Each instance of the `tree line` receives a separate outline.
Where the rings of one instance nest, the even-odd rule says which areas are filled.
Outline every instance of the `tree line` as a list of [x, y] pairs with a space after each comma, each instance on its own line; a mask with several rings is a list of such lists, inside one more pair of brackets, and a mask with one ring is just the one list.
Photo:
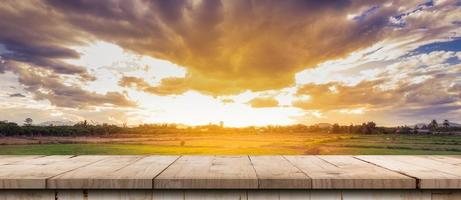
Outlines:
[[421, 127], [410, 128], [406, 126], [394, 127], [381, 127], [372, 121], [355, 125], [340, 125], [336, 123], [331, 125], [305, 125], [301, 124], [282, 126], [271, 126], [258, 127], [252, 126], [239, 128], [225, 127], [222, 125], [211, 124], [202, 126], [186, 127], [173, 124], [142, 124], [135, 127], [120, 126], [108, 124], [89, 124], [86, 120], [72, 125], [63, 125], [57, 126], [53, 125], [45, 126], [41, 126], [33, 125], [33, 119], [27, 118], [22, 126], [12, 122], [0, 121], [0, 136], [102, 136], [122, 133], [125, 134], [157, 134], [180, 133], [200, 133], [204, 132], [217, 134], [236, 133], [321, 133], [344, 134], [388, 134], [397, 133], [408, 134], [422, 132], [422, 130], [429, 130], [424, 133], [440, 133], [454, 131], [461, 131], [460, 127], [450, 127], [450, 123], [446, 120], [440, 125], [434, 120], [430, 123]]
[[40, 126], [32, 125], [32, 121], [26, 119], [24, 126], [20, 126], [16, 123], [12, 122], [0, 122], [0, 136], [82, 136], [103, 135], [107, 135], [112, 134], [119, 133], [124, 129], [115, 125], [104, 124], [90, 125], [85, 121], [77, 123], [71, 126], [52, 126], [54, 125], [46, 126]]

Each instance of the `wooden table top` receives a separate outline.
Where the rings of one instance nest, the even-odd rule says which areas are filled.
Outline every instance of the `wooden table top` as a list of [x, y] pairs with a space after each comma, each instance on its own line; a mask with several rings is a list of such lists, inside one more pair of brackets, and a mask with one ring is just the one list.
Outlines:
[[98, 156], [9, 156], [0, 156], [0, 189], [461, 189], [461, 156], [175, 156]]

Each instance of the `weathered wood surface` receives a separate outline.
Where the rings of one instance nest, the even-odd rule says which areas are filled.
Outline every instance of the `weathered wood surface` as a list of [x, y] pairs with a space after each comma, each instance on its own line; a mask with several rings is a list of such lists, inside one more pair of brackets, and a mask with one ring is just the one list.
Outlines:
[[13, 156], [1, 155], [0, 158], [0, 165], [9, 164], [25, 160], [29, 160], [35, 158], [42, 157], [40, 156]]
[[100, 189], [146, 189], [153, 188], [153, 179], [164, 170], [180, 156], [150, 156], [146, 157], [142, 156], [114, 156], [103, 160], [60, 175], [47, 180], [48, 188], [79, 189], [77, 188]]
[[250, 156], [251, 162], [255, 170], [258, 180], [259, 188], [268, 189], [274, 188], [278, 189], [285, 188], [312, 188], [311, 178], [299, 169], [293, 165], [286, 159], [282, 156]]
[[417, 179], [419, 183], [418, 188], [425, 189], [457, 189], [461, 188], [461, 166], [447, 163], [442, 161], [432, 159], [422, 156], [356, 156], [360, 159], [374, 164], [378, 166], [402, 173], [403, 174]]
[[338, 189], [342, 188], [359, 189], [403, 189], [416, 188], [416, 180], [407, 176], [361, 161], [350, 156], [285, 156], [289, 161], [299, 168], [312, 179], [312, 188], [317, 189]]
[[52, 177], [78, 168], [102, 159], [105, 157], [97, 156], [80, 156], [76, 157], [68, 156], [49, 156], [43, 157], [33, 158], [29, 160], [24, 160], [10, 164], [0, 165], [0, 188], [17, 189], [22, 189], [26, 188], [33, 189], [37, 189], [46, 188], [46, 180]]
[[[461, 189], [461, 156], [0, 156], [0, 189], [307, 189]], [[250, 194], [258, 198], [260, 193]], [[192, 199], [196, 193], [189, 193]], [[280, 198], [288, 194], [280, 194]]]
[[177, 189], [231, 189], [254, 188], [258, 188], [258, 180], [254, 169], [248, 156], [183, 156], [174, 163], [158, 176], [154, 179], [154, 188]]

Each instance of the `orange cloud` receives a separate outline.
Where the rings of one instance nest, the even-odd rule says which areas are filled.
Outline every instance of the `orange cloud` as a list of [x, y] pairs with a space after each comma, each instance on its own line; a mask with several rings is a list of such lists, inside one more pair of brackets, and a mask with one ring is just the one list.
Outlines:
[[255, 98], [254, 98], [247, 103], [251, 105], [251, 107], [256, 108], [262, 108], [273, 107], [277, 107], [279, 106], [279, 102], [276, 99], [268, 97], [267, 98], [263, 97], [257, 97]]
[[184, 93], [188, 88], [188, 87], [185, 83], [184, 78], [166, 78], [162, 79], [159, 86], [153, 86], [146, 82], [144, 79], [135, 77], [126, 77], [128, 76], [124, 77], [119, 81], [119, 85], [123, 87], [133, 87], [141, 91], [162, 96], [168, 95], [179, 94]]
[[[311, 68], [324, 61], [343, 57], [355, 50], [366, 47], [383, 37], [388, 17], [398, 12], [395, 7], [383, 7], [368, 15], [359, 22], [347, 18], [349, 13], [357, 13], [374, 5], [373, 1], [328, 1], [324, 2], [310, 1], [236, 1], [157, 1], [111, 2], [115, 5], [100, 6], [82, 1], [72, 3], [50, 0], [49, 3], [55, 11], [66, 13], [66, 20], [75, 26], [92, 34], [101, 39], [113, 42], [125, 48], [136, 52], [171, 61], [188, 69], [188, 77], [185, 83], [190, 89], [214, 95], [236, 94], [247, 90], [258, 91], [283, 88], [293, 85], [295, 73], [307, 68]], [[112, 6], [120, 9], [111, 10]]]
[[386, 79], [366, 81], [363, 81], [356, 85], [352, 86], [343, 85], [336, 82], [324, 84], [306, 84], [298, 89], [296, 96], [301, 97], [307, 94], [310, 98], [302, 100], [297, 100], [293, 101], [293, 106], [308, 110], [336, 110], [343, 109], [366, 108], [382, 109], [387, 108], [417, 107], [418, 108], [430, 107], [438, 105], [448, 105], [455, 104], [461, 100], [461, 96], [457, 93], [450, 92], [460, 86], [455, 84], [450, 86], [456, 79], [449, 75], [444, 75], [438, 74], [437, 77], [428, 79], [419, 83], [413, 83], [408, 80], [401, 80], [394, 88], [386, 89], [379, 87], [384, 84]]

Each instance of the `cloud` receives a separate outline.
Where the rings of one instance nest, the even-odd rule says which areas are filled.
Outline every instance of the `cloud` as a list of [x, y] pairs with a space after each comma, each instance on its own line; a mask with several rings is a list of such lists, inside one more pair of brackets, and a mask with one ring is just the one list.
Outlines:
[[[85, 68], [60, 62], [64, 58], [75, 58], [79, 55], [66, 46], [85, 43], [89, 40], [104, 40], [141, 54], [167, 60], [185, 67], [188, 73], [187, 78], [184, 83], [188, 85], [187, 90], [194, 90], [213, 95], [237, 94], [247, 90], [260, 91], [285, 88], [294, 85], [294, 77], [296, 73], [329, 60], [342, 58], [357, 50], [365, 48], [383, 40], [409, 34], [416, 35], [421, 26], [425, 28], [425, 37], [418, 40], [428, 40], [442, 33], [448, 33], [454, 30], [456, 26], [450, 22], [456, 19], [456, 6], [451, 3], [437, 3], [433, 5], [422, 5], [415, 1], [395, 1], [383, 3], [379, 1], [339, 1], [317, 2], [292, 0], [282, 1], [273, 0], [253, 2], [244, 0], [226, 1], [213, 0], [199, 1], [176, 0], [172, 1], [114, 1], [104, 0], [96, 2], [80, 0], [72, 1], [43, 0], [35, 3], [8, 1], [3, 3], [0, 7], [2, 21], [0, 28], [7, 31], [0, 32], [0, 41], [10, 53], [3, 55], [7, 59], [29, 63], [54, 70], [58, 73], [85, 74]], [[390, 19], [401, 21], [404, 25], [397, 28], [392, 26]]]
[[268, 97], [256, 97], [249, 101], [248, 104], [252, 106], [250, 107], [257, 108], [264, 108], [273, 107], [277, 107], [279, 106], [279, 102], [276, 99]]
[[378, 86], [384, 81], [365, 81], [353, 86], [343, 85], [339, 83], [315, 84], [306, 84], [299, 88], [296, 95], [300, 97], [307, 95], [310, 97], [307, 99], [296, 100], [293, 102], [293, 106], [309, 110], [330, 110], [354, 108], [367, 107], [387, 106], [390, 102], [395, 103], [395, 100], [402, 98], [401, 94], [394, 92], [396, 91], [388, 90], [388, 91], [379, 89]]
[[65, 19], [74, 26], [104, 40], [114, 42], [123, 47], [140, 53], [171, 61], [187, 68], [189, 77], [187, 81], [191, 89], [215, 95], [234, 94], [247, 90], [258, 91], [283, 88], [294, 84], [294, 74], [306, 68], [310, 68], [324, 61], [343, 57], [355, 50], [367, 47], [382, 38], [387, 31], [386, 26], [388, 17], [397, 14], [397, 7], [380, 7], [363, 17], [359, 22], [347, 19], [347, 14], [375, 7], [375, 2], [367, 1], [328, 1], [327, 3], [298, 1], [261, 1], [257, 2], [241, 1], [179, 1], [129, 1], [102, 1], [94, 4], [86, 1], [46, 1], [58, 13], [66, 13]]
[[91, 122], [102, 123], [115, 124], [120, 125], [124, 122], [131, 124], [139, 123], [138, 118], [130, 113], [131, 109], [125, 109], [103, 108], [91, 110], [83, 110], [56, 108], [48, 108], [47, 112], [43, 112], [43, 108], [20, 107], [16, 107], [0, 107], [0, 120], [6, 120], [20, 124], [24, 123], [24, 119], [28, 118], [32, 118], [35, 124], [37, 124], [48, 121], [68, 121], [77, 122], [87, 120]]
[[144, 79], [136, 77], [125, 76], [119, 81], [119, 85], [123, 87], [133, 87], [138, 90], [141, 91], [161, 96], [177, 94], [181, 94], [188, 90], [188, 86], [185, 83], [185, 79], [183, 78], [175, 78], [177, 77], [167, 78], [161, 79], [160, 83], [161, 84], [157, 86], [153, 86], [146, 82]]
[[61, 76], [57, 76], [49, 71], [38, 68], [15, 67], [14, 71], [18, 76], [19, 83], [25, 86], [25, 90], [32, 93], [36, 100], [47, 100], [52, 104], [60, 107], [81, 108], [86, 108], [94, 106], [111, 106], [132, 107], [137, 105], [134, 102], [130, 101], [126, 95], [116, 92], [108, 92], [105, 94], [100, 94], [84, 90], [76, 85], [72, 85], [64, 84]]
[[[254, 107], [277, 106], [282, 110], [294, 97], [293, 105], [317, 116], [330, 116], [340, 111], [363, 111], [365, 115], [375, 112], [391, 113], [391, 109], [409, 113], [425, 112], [432, 106], [441, 110], [456, 109], [460, 102], [460, 70], [459, 35], [461, 28], [458, 22], [461, 8], [456, 1], [430, 1], [426, 3], [411, 1], [340, 0], [324, 1], [273, 0], [261, 1], [234, 0], [230, 1], [210, 0], [197, 1], [179, 0], [128, 1], [112, 0], [89, 1], [85, 0], [66, 1], [52, 0], [22, 1], [4, 0], [0, 6], [0, 74], [14, 73], [25, 90], [10, 90], [4, 94], [25, 93], [37, 100], [47, 100], [54, 106], [77, 108], [135, 106], [119, 86], [130, 88], [149, 94], [138, 94], [130, 90], [130, 94], [155, 99], [159, 96], [180, 95], [190, 101], [187, 91], [192, 90], [215, 97], [216, 102], [225, 98], [234, 99], [235, 103], [224, 105], [249, 107], [239, 103], [252, 105], [251, 101], [257, 102]], [[114, 55], [107, 51], [107, 61], [97, 66], [85, 66], [85, 47], [91, 48], [96, 44], [109, 44], [133, 56], [133, 60], [152, 57], [180, 66], [182, 73], [158, 73], [168, 71], [161, 68], [159, 63], [149, 64], [151, 75], [144, 71], [135, 73], [131, 70], [145, 65], [134, 62], [126, 62], [122, 59], [113, 59]], [[264, 98], [284, 90], [290, 90], [286, 97]], [[155, 84], [144, 78], [153, 76], [161, 80]], [[253, 94], [244, 100], [238, 99], [236, 94]], [[89, 60], [101, 61], [95, 53]], [[263, 113], [270, 109], [255, 109]], [[17, 98], [10, 101], [30, 100]], [[12, 83], [12, 78], [2, 82]], [[97, 77], [100, 82], [92, 82]]]
[[[364, 80], [354, 85], [349, 85], [339, 82], [331, 82], [323, 84], [317, 84], [311, 83], [300, 86], [296, 92], [297, 100], [293, 101], [293, 106], [308, 110], [322, 110], [324, 111], [346, 109], [363, 108], [385, 110], [408, 108], [415, 110], [419, 109], [423, 110], [429, 107], [442, 106], [449, 108], [461, 102], [461, 93], [458, 89], [461, 82], [459, 76], [461, 73], [461, 65], [449, 65], [445, 63], [447, 59], [456, 55], [452, 52], [433, 52], [433, 53], [408, 57], [399, 63], [389, 66], [382, 71], [372, 80]], [[424, 62], [425, 58], [429, 61]]]
[[78, 30], [73, 28], [63, 20], [63, 13], [49, 12], [49, 7], [41, 1], [29, 2], [4, 1], [0, 6], [0, 30], [0, 43], [3, 47], [4, 51], [0, 53], [0, 55], [5, 62], [12, 61], [33, 65], [38, 67], [52, 70], [57, 73], [64, 74], [79, 75], [83, 78], [88, 80], [95, 79], [87, 72], [86, 67], [69, 64], [63, 61], [63, 59], [74, 59], [80, 57], [77, 52], [68, 47], [70, 45], [83, 44], [82, 38], [85, 34]]
[[20, 97], [21, 98], [26, 97], [26, 96], [20, 93], [12, 93], [14, 94], [10, 94], [9, 97]]

